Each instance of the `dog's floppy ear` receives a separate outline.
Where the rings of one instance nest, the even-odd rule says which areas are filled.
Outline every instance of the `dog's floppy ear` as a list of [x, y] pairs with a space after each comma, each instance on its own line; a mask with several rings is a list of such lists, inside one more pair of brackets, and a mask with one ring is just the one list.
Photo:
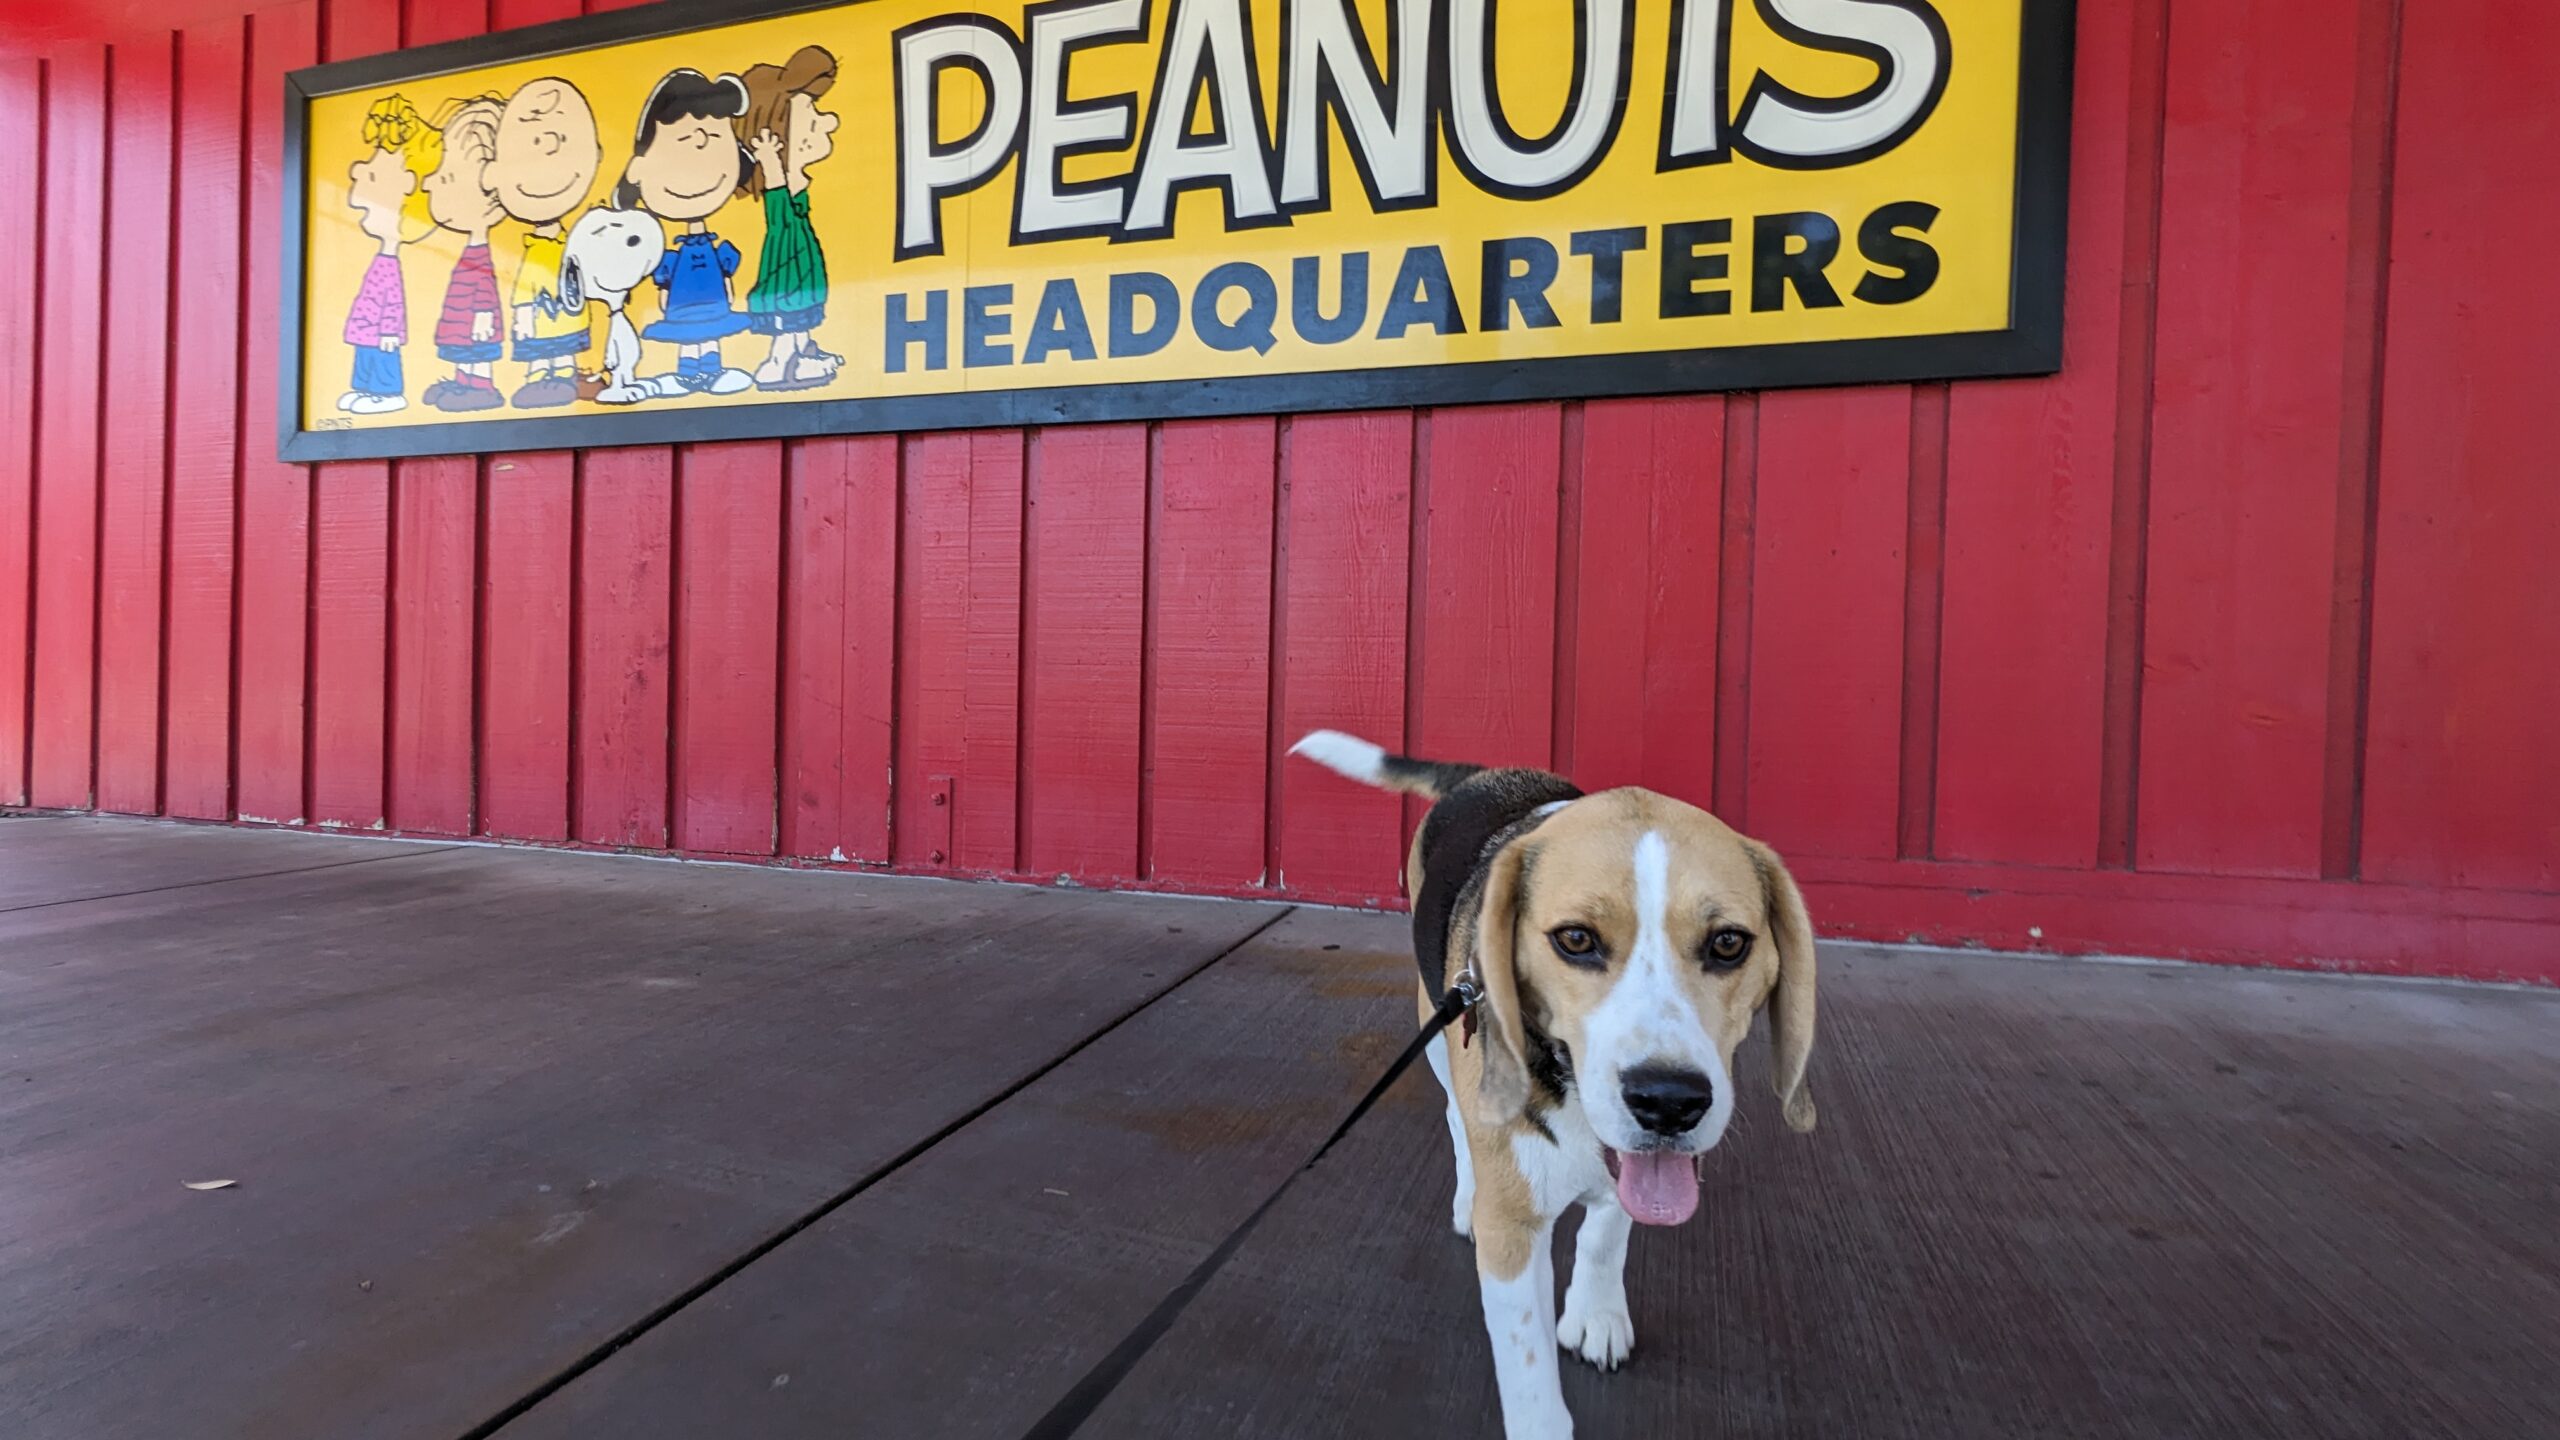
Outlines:
[[1526, 1110], [1530, 1088], [1524, 1018], [1514, 950], [1521, 911], [1525, 847], [1515, 841], [1501, 850], [1487, 868], [1481, 904], [1472, 929], [1473, 965], [1484, 992], [1481, 1009], [1487, 1012], [1480, 1023], [1483, 1064], [1480, 1088], [1488, 1119], [1497, 1125], [1516, 1118]]
[[1801, 1134], [1815, 1129], [1818, 1114], [1805, 1077], [1816, 1030], [1816, 954], [1812, 928], [1801, 893], [1776, 853], [1754, 842], [1750, 855], [1763, 883], [1765, 910], [1778, 950], [1781, 971], [1770, 999], [1772, 1039], [1772, 1080], [1787, 1127]]

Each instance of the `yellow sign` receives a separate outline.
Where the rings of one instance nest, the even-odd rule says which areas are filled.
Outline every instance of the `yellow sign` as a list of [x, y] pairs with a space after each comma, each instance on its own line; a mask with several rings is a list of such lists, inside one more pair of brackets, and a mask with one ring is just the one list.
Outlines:
[[962, 9], [944, 0], [873, 0], [813, 10], [769, 3], [626, 12], [297, 73], [287, 119], [299, 205], [289, 222], [284, 453], [294, 459], [2024, 373], [2058, 365], [2068, 0], [1136, 0], [1063, 0]]

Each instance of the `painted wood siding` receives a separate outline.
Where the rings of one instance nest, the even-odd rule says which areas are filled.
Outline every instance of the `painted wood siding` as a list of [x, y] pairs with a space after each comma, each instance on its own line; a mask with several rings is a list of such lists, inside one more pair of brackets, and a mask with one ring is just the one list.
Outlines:
[[2560, 981], [2560, 493], [2542, 436], [2540, 340], [2560, 331], [2554, 276], [2506, 258], [2560, 188], [2560, 120], [2542, 92], [2560, 64], [2560, 9], [2477, 0], [2088, 0], [2079, 18], [2066, 369], [2051, 379], [287, 466], [273, 459], [280, 76], [292, 67], [575, 14], [577, 0], [308, 0], [0, 60], [0, 153], [0, 658], [0, 802], [1395, 906], [1406, 807], [1282, 759], [1297, 732], [1329, 724], [1447, 757], [1560, 765], [1596, 784], [1642, 782], [1708, 805], [1789, 853], [1832, 934]]

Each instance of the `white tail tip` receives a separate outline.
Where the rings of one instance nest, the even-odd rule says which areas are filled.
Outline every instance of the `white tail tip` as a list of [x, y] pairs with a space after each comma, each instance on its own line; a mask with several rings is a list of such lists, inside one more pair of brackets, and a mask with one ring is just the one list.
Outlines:
[[1386, 753], [1379, 745], [1342, 732], [1330, 730], [1318, 730], [1309, 733], [1291, 747], [1290, 754], [1303, 756], [1347, 778], [1374, 786], [1383, 784]]

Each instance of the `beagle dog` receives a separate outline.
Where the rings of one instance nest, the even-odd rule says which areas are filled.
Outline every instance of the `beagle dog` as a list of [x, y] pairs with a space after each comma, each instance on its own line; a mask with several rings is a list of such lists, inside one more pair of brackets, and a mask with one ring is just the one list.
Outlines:
[[608, 315], [601, 389], [592, 397], [606, 404], [626, 405], [652, 398], [661, 392], [636, 376], [642, 352], [640, 338], [626, 312], [629, 294], [650, 275], [667, 249], [659, 221], [645, 211], [598, 206], [581, 215], [565, 240], [559, 305], [582, 310], [590, 299], [605, 305]]
[[[1454, 979], [1470, 978], [1484, 998], [1459, 1031], [1443, 1032], [1428, 1053], [1449, 1100], [1447, 1120], [1457, 1159], [1453, 1228], [1473, 1243], [1508, 1440], [1560, 1440], [1573, 1432], [1559, 1380], [1559, 1346], [1608, 1371], [1625, 1361], [1635, 1343], [1623, 1275], [1631, 1224], [1679, 1225], [1697, 1211], [1702, 1157], [1722, 1139], [1735, 1108], [1734, 1053], [1764, 1003], [1772, 1011], [1773, 1084], [1788, 1127], [1807, 1133], [1817, 1120], [1805, 1077], [1815, 1029], [1816, 955], [1804, 901], [1778, 855], [1693, 806], [1635, 787], [1587, 795], [1553, 773], [1407, 759], [1351, 735], [1317, 730], [1291, 750], [1352, 780], [1433, 801], [1407, 859], [1422, 1017], [1429, 1018]], [[1585, 1211], [1559, 1317], [1550, 1245], [1557, 1218], [1576, 1203]]]

